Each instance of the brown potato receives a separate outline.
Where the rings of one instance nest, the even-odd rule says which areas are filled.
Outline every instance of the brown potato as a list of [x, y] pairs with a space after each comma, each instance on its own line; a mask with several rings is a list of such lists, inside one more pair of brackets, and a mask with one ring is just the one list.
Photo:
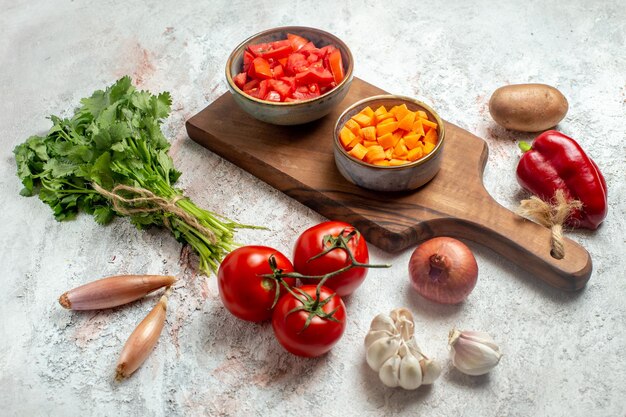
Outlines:
[[546, 130], [556, 125], [564, 118], [568, 110], [568, 102], [561, 92], [551, 86], [543, 84], [518, 84], [500, 87], [493, 93], [489, 102], [489, 110], [496, 123], [508, 129], [529, 132], [536, 132]]

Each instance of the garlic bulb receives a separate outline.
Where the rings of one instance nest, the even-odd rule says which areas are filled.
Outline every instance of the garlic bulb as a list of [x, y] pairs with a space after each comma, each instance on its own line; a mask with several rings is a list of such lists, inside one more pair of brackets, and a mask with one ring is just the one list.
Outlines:
[[454, 329], [450, 332], [449, 341], [450, 354], [453, 365], [460, 371], [468, 375], [476, 376], [485, 374], [495, 367], [499, 362], [502, 355], [498, 346], [493, 339], [488, 333], [476, 331], [461, 331]]
[[390, 315], [384, 314], [378, 314], [372, 321], [370, 330], [365, 338], [366, 354], [366, 359], [369, 366], [378, 373], [383, 384], [390, 387], [401, 387], [408, 390], [416, 389], [421, 385], [433, 383], [439, 377], [441, 370], [438, 364], [424, 355], [416, 344], [414, 337], [414, 321], [411, 312], [405, 308], [399, 308], [391, 311]]

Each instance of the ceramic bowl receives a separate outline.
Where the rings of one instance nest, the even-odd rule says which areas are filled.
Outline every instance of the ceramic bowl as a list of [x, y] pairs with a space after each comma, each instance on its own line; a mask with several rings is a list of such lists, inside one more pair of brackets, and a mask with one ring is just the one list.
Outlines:
[[[353, 57], [347, 45], [337, 37], [327, 32], [313, 28], [294, 26], [275, 28], [261, 32], [247, 39], [237, 46], [228, 58], [226, 66], [226, 76], [228, 87], [235, 101], [245, 112], [262, 121], [273, 124], [282, 125], [294, 125], [307, 123], [318, 119], [326, 115], [341, 102], [348, 92], [353, 76]], [[306, 38], [314, 43], [318, 48], [330, 44], [338, 48], [341, 54], [345, 72], [345, 77], [336, 87], [322, 95], [313, 99], [296, 102], [282, 102], [278, 103], [257, 99], [246, 94], [235, 85], [233, 77], [243, 70], [243, 52], [249, 44], [263, 43], [287, 39], [287, 33], [295, 34]]]
[[[340, 173], [349, 181], [361, 187], [378, 191], [405, 191], [417, 189], [432, 179], [440, 169], [445, 140], [445, 126], [437, 113], [427, 105], [417, 100], [407, 97], [395, 95], [381, 95], [364, 99], [347, 108], [338, 119], [334, 128], [334, 142], [333, 146], [335, 163]], [[375, 109], [383, 105], [389, 110], [392, 106], [406, 104], [407, 108], [412, 111], [421, 110], [427, 113], [429, 120], [436, 122], [438, 126], [438, 142], [434, 149], [428, 154], [417, 160], [401, 166], [378, 166], [367, 163], [349, 155], [339, 140], [339, 132], [348, 120], [367, 106]]]

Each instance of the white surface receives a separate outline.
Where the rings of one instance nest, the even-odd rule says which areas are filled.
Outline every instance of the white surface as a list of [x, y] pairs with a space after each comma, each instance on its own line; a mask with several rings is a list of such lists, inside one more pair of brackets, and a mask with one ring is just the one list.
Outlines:
[[[55, 415], [235, 416], [324, 414], [328, 415], [515, 416], [626, 416], [626, 335], [625, 213], [626, 9], [621, 1], [519, 2], [456, 1], [437, 4], [365, 1], [339, 6], [333, 1], [215, 1], [207, 2], [109, 1], [3, 2], [0, 17], [0, 87], [0, 127], [3, 155], [0, 161], [3, 286], [0, 296], [0, 414], [7, 416]], [[349, 320], [345, 336], [331, 353], [317, 360], [299, 359], [283, 351], [273, 338], [271, 326], [247, 324], [230, 316], [219, 302], [215, 278], [196, 275], [190, 263], [181, 260], [180, 246], [165, 230], [138, 231], [122, 218], [103, 228], [84, 214], [73, 222], [59, 223], [37, 198], [21, 198], [11, 150], [21, 141], [50, 127], [46, 115], [70, 112], [79, 99], [129, 73], [139, 86], [155, 91], [171, 91], [175, 110], [165, 126], [175, 162], [184, 174], [179, 183], [196, 202], [242, 222], [269, 226], [271, 232], [247, 231], [237, 234], [240, 243], [266, 243], [287, 253], [300, 232], [324, 218], [189, 140], [183, 122], [226, 91], [222, 70], [229, 51], [246, 37], [266, 28], [291, 24], [313, 26], [333, 32], [349, 44], [356, 59], [355, 75], [393, 93], [412, 95], [433, 105], [443, 117], [486, 139], [491, 150], [485, 176], [486, 187], [502, 205], [513, 209], [522, 195], [513, 174], [519, 155], [516, 143], [534, 136], [506, 131], [493, 124], [486, 106], [492, 90], [507, 83], [542, 82], [557, 86], [569, 100], [570, 112], [558, 128], [577, 139], [602, 169], [608, 183], [610, 210], [604, 225], [597, 232], [575, 231], [567, 234], [590, 251], [595, 268], [587, 289], [574, 294], [553, 290], [486, 248], [470, 243], [480, 265], [479, 284], [461, 306], [445, 307], [426, 302], [410, 290], [406, 271], [411, 250], [393, 256], [371, 247], [372, 261], [394, 263], [390, 271], [372, 271], [363, 287], [347, 301]], [[154, 303], [150, 299], [110, 311], [78, 314], [62, 310], [55, 300], [62, 292], [96, 278], [121, 273], [166, 273], [180, 275], [184, 283], [171, 297], [166, 330], [151, 357], [131, 379], [121, 384], [113, 383], [114, 366], [125, 339]], [[416, 315], [419, 345], [441, 361], [445, 372], [433, 387], [410, 392], [384, 388], [365, 363], [362, 341], [373, 315], [405, 305]], [[491, 332], [505, 354], [499, 367], [483, 378], [461, 376], [447, 363], [446, 338], [451, 326]]]

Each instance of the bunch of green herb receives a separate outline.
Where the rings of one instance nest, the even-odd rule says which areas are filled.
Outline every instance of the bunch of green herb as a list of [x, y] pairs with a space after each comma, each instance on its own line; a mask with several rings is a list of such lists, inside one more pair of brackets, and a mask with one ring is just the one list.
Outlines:
[[170, 112], [171, 98], [167, 92], [157, 95], [134, 89], [130, 77], [123, 77], [104, 91], [98, 90], [90, 97], [81, 100], [81, 105], [70, 119], [51, 116], [53, 126], [45, 136], [32, 136], [14, 149], [17, 166], [17, 174], [25, 187], [20, 194], [27, 196], [38, 194], [39, 198], [51, 207], [59, 221], [73, 219], [80, 210], [93, 215], [98, 224], [107, 224], [115, 216], [128, 216], [133, 224], [141, 229], [149, 226], [168, 227], [178, 241], [191, 245], [200, 256], [200, 269], [208, 274], [215, 271], [224, 255], [235, 247], [233, 235], [235, 229], [244, 226], [198, 207], [173, 186], [181, 173], [174, 168], [173, 162], [167, 152], [170, 146], [161, 130], [161, 124]]

